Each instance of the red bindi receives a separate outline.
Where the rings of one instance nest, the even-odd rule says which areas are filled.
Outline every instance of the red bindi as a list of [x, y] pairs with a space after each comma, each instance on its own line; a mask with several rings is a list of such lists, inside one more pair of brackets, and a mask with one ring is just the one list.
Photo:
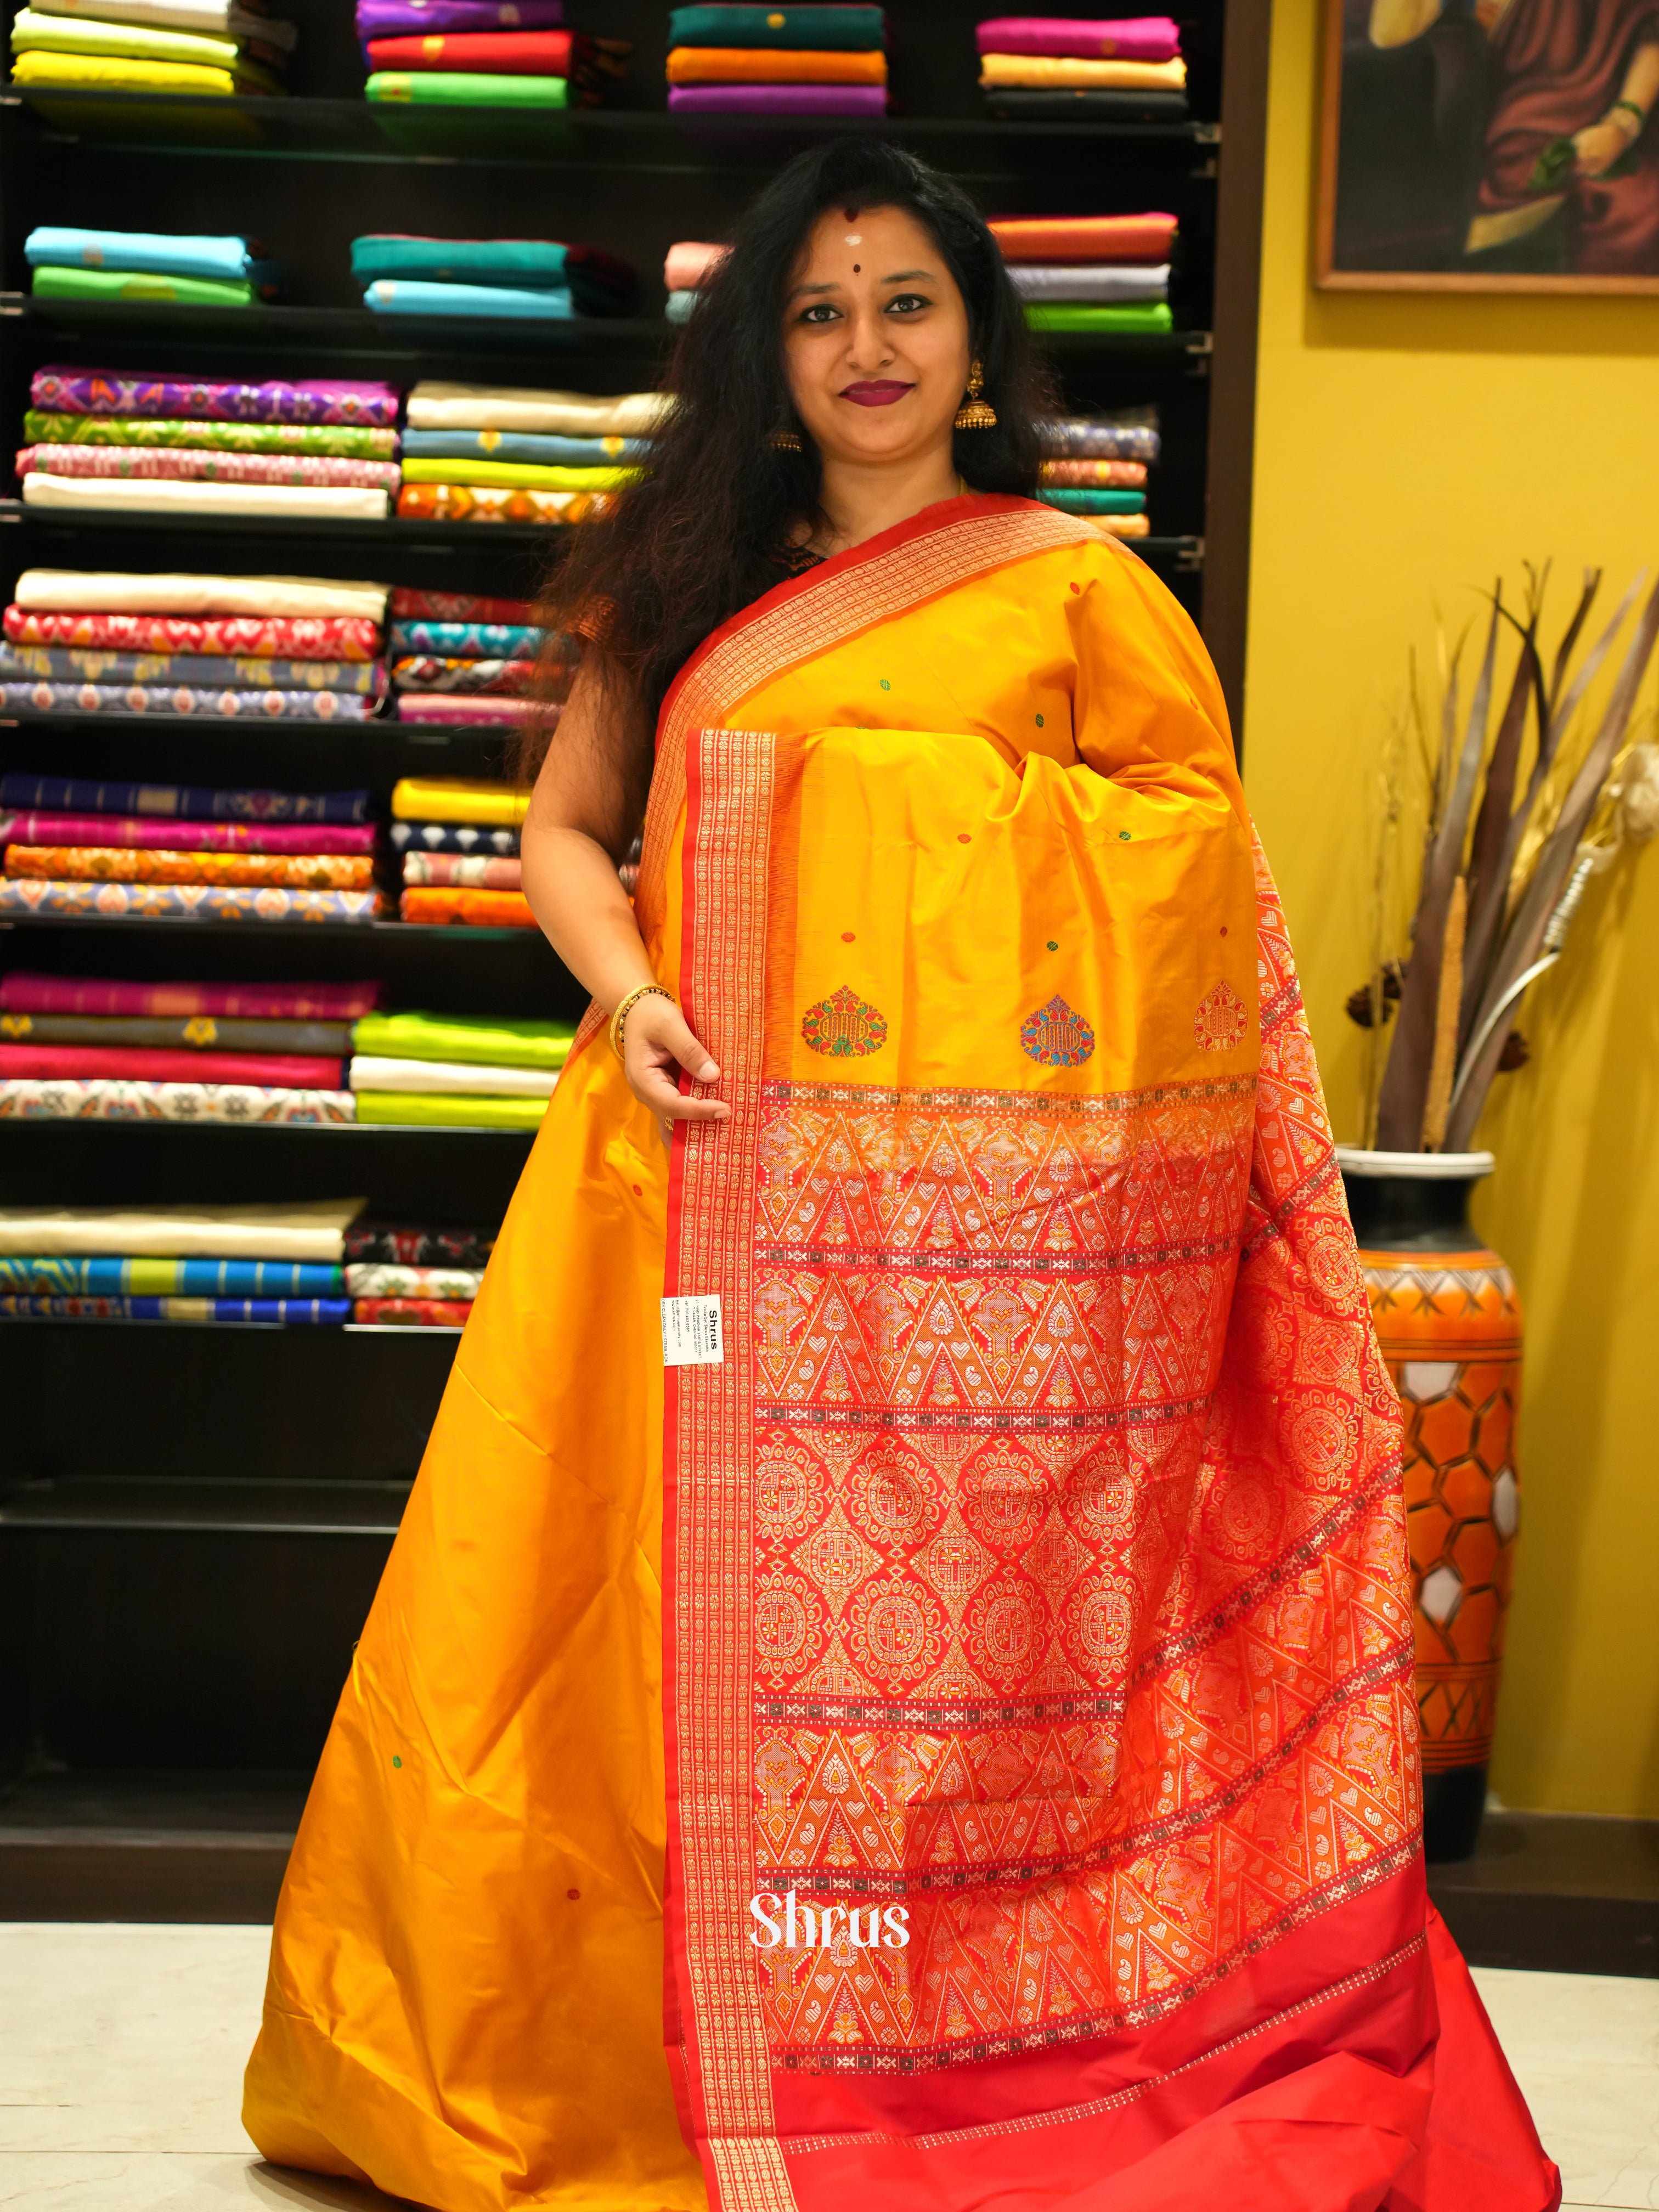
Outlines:
[[854, 264], [853, 268], [854, 273], [860, 273], [860, 264]]

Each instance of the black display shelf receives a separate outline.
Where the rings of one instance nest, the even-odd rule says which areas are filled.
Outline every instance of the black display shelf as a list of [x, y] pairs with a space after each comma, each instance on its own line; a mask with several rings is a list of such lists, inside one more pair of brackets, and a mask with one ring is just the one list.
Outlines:
[[258, 942], [278, 932], [291, 941], [378, 942], [389, 935], [401, 941], [434, 939], [462, 945], [495, 945], [512, 941], [535, 941], [537, 933], [527, 929], [472, 925], [413, 924], [389, 919], [368, 922], [319, 921], [262, 922], [191, 916], [107, 916], [21, 912], [0, 915], [0, 929], [98, 930], [108, 937], [112, 932], [161, 931], [171, 936], [183, 931], [192, 939], [209, 933], [232, 934]]
[[[217, 1322], [170, 1319], [147, 1319], [113, 1316], [72, 1319], [62, 1316], [7, 1314], [0, 1316], [0, 1328], [41, 1328], [64, 1326], [82, 1332], [122, 1329], [159, 1330], [201, 1329], [289, 1333], [295, 1328], [312, 1325], [255, 1322]], [[354, 1322], [315, 1324], [331, 1333], [354, 1338], [385, 1335], [404, 1336], [416, 1334], [433, 1338], [459, 1338], [463, 1332], [459, 1325], [364, 1323]]]
[[84, 1478], [24, 1482], [0, 1499], [0, 1531], [105, 1531], [125, 1529], [179, 1533], [386, 1537], [396, 1534], [409, 1486], [390, 1481], [280, 1483], [235, 1479], [128, 1477], [106, 1480]]

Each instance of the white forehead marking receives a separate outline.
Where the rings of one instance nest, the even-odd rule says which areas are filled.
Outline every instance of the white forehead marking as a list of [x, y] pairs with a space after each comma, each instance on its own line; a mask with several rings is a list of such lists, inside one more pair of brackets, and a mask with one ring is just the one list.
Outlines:
[[846, 236], [844, 242], [850, 246], [857, 246], [862, 243], [861, 234], [850, 234]]

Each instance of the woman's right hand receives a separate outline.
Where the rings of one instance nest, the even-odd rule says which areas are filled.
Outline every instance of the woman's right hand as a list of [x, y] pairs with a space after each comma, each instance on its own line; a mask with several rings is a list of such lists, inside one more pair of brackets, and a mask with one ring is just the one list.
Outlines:
[[720, 1071], [687, 1024], [673, 1000], [654, 993], [639, 1000], [628, 1010], [623, 1027], [623, 1068], [630, 1091], [658, 1121], [665, 1145], [671, 1146], [675, 1121], [720, 1122], [730, 1118], [731, 1108], [720, 1099], [685, 1097], [678, 1087], [682, 1069], [703, 1085], [719, 1081]]

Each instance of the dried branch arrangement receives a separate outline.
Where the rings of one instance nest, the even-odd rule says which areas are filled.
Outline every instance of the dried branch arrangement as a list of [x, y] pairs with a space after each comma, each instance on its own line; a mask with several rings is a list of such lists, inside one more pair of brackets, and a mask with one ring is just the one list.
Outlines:
[[[1513, 1024], [1524, 989], [1558, 957], [1590, 875], [1659, 830], [1659, 746], [1641, 740], [1635, 715], [1638, 690], [1659, 638], [1659, 585], [1629, 627], [1645, 578], [1638, 577], [1592, 646], [1578, 652], [1601, 584], [1601, 572], [1589, 573], [1547, 675], [1540, 633], [1547, 571], [1531, 579], [1523, 618], [1510, 611], [1497, 585], [1481, 661], [1460, 728], [1460, 647], [1443, 670], [1437, 727], [1431, 733], [1413, 682], [1411, 715], [1391, 734], [1381, 775], [1381, 855], [1401, 832], [1409, 732], [1414, 726], [1428, 797], [1421, 873], [1406, 959], [1387, 957], [1382, 858], [1374, 887], [1373, 975], [1348, 1000], [1348, 1012], [1380, 1045], [1393, 1018], [1375, 1098], [1368, 1101], [1367, 1142], [1398, 1152], [1468, 1149], [1495, 1073], [1527, 1056]], [[1598, 719], [1585, 706], [1594, 681], [1626, 631], [1623, 656]], [[1513, 637], [1515, 658], [1505, 690], [1498, 674], [1505, 637]]]

